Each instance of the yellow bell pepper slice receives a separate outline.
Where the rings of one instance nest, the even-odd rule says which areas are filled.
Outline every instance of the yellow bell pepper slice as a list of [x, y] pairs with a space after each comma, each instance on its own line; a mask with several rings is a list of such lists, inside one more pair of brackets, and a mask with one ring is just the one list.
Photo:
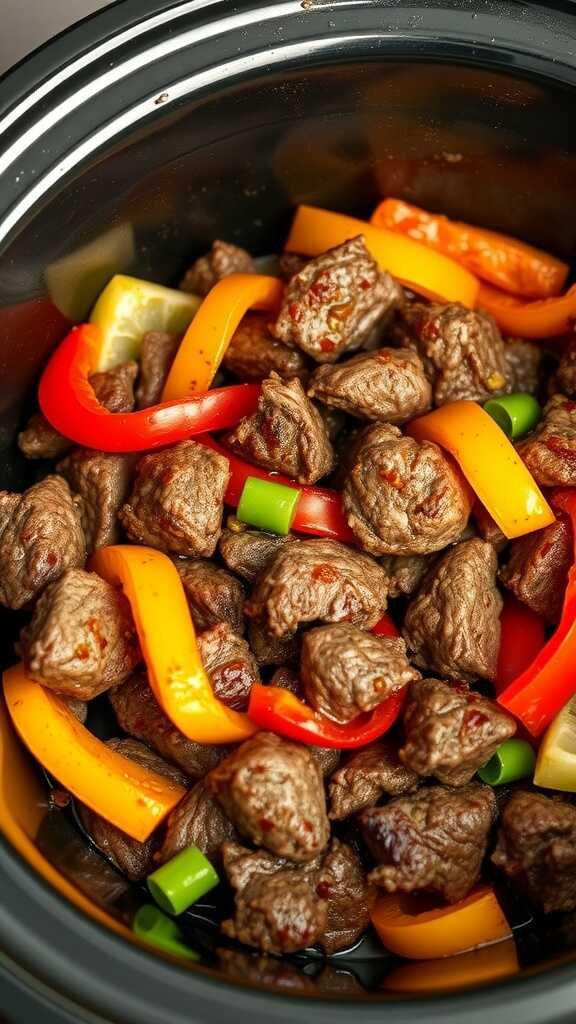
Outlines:
[[491, 886], [481, 886], [464, 899], [453, 905], [426, 909], [426, 899], [398, 893], [385, 896], [378, 900], [371, 914], [371, 920], [384, 946], [391, 952], [408, 959], [429, 959], [452, 956], [466, 951], [510, 938], [512, 933]]
[[363, 235], [368, 249], [382, 270], [386, 270], [402, 284], [429, 299], [447, 302], [459, 302], [471, 308], [475, 307], [480, 283], [472, 274], [453, 260], [410, 238], [385, 229], [375, 227], [367, 222], [344, 215], [313, 207], [303, 205], [298, 207], [285, 248], [289, 251], [315, 256], [356, 236]]
[[576, 792], [576, 697], [573, 697], [558, 714], [546, 731], [539, 750], [534, 777], [534, 782], [537, 786], [569, 792]]
[[62, 699], [30, 678], [22, 663], [3, 672], [4, 696], [14, 725], [23, 742], [38, 761], [70, 792], [93, 810], [136, 840], [144, 842], [186, 793], [184, 787], [138, 764], [110, 749], [78, 721]]
[[454, 457], [471, 487], [507, 538], [515, 538], [543, 528], [555, 520], [554, 514], [535, 481], [508, 438], [492, 418], [475, 402], [463, 400], [450, 403], [411, 422], [405, 430], [416, 440], [436, 442]]
[[162, 393], [162, 402], [185, 397], [191, 394], [208, 391], [232, 337], [243, 317], [249, 309], [273, 310], [279, 307], [283, 292], [283, 284], [278, 278], [253, 274], [232, 274], [216, 283], [206, 297], [188, 328], [174, 360]]
[[176, 727], [191, 740], [207, 744], [221, 744], [239, 742], [250, 736], [257, 730], [245, 714], [230, 709], [215, 697], [209, 678], [202, 665], [191, 617], [181, 579], [169, 557], [158, 550], [141, 546], [119, 545], [98, 549], [90, 560], [89, 568], [113, 585], [121, 586], [130, 604], [147, 668], [150, 685], [158, 702]]

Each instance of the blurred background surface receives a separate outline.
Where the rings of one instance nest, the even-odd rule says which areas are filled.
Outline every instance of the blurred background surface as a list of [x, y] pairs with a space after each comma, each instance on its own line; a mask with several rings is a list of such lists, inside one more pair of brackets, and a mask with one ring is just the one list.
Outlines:
[[33, 49], [69, 25], [110, 4], [110, 0], [0, 0], [0, 75]]

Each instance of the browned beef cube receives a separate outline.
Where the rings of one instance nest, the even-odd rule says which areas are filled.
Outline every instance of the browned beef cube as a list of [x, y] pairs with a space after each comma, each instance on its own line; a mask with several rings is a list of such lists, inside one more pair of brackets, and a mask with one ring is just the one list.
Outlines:
[[329, 783], [330, 810], [329, 817], [333, 820], [343, 819], [367, 807], [375, 805], [384, 794], [391, 796], [399, 796], [418, 788], [419, 776], [400, 761], [397, 750], [397, 741], [386, 737], [379, 741], [352, 753], [330, 778]]
[[309, 375], [309, 363], [300, 351], [290, 348], [273, 337], [269, 329], [270, 315], [265, 313], [250, 313], [242, 320], [231, 340], [223, 359], [223, 367], [243, 381], [262, 381], [275, 371], [282, 379], [299, 378], [304, 381]]
[[439, 781], [452, 786], [461, 786], [470, 781], [478, 769], [484, 765], [502, 744], [516, 732], [516, 721], [496, 702], [471, 691], [463, 684], [449, 684], [435, 679], [428, 679], [412, 685], [404, 716], [405, 743], [400, 752], [400, 758], [407, 767], [421, 776], [435, 776]]
[[500, 573], [500, 579], [513, 592], [517, 598], [550, 623], [555, 624], [560, 620], [569, 570], [573, 560], [573, 543], [571, 526], [565, 518], [559, 518], [548, 527], [514, 540], [510, 547], [510, 558]]
[[263, 382], [257, 412], [243, 419], [234, 430], [226, 435], [226, 443], [231, 450], [242, 457], [265, 468], [286, 474], [302, 483], [311, 484], [329, 473], [334, 463], [334, 454], [321, 415], [305, 394], [299, 379], [295, 378], [285, 381], [274, 372]]
[[368, 628], [376, 624], [386, 609], [388, 582], [385, 570], [372, 559], [336, 541], [325, 539], [292, 542], [282, 547], [269, 566], [258, 579], [246, 608], [248, 615], [262, 622], [269, 633], [279, 637], [293, 634], [301, 623], [318, 621], [329, 622], [345, 621]]
[[258, 666], [249, 646], [243, 637], [234, 632], [229, 624], [223, 622], [198, 635], [198, 645], [203, 665], [211, 680], [214, 692], [220, 701], [232, 708], [242, 711], [246, 708], [252, 684], [260, 681]]
[[202, 559], [175, 559], [174, 562], [183, 583], [195, 627], [200, 631], [208, 629], [222, 622], [227, 623], [236, 633], [242, 633], [244, 629], [244, 615], [243, 608], [245, 597], [245, 591], [243, 585], [235, 576], [208, 560]]
[[348, 623], [341, 622], [315, 628], [305, 633], [302, 643], [301, 676], [307, 703], [324, 715], [339, 723], [347, 723], [362, 713], [371, 711], [409, 683], [420, 678], [419, 672], [412, 668], [407, 660], [405, 643], [401, 638], [376, 636]]
[[383, 424], [371, 427], [362, 435], [352, 468], [346, 480], [343, 493], [343, 502], [349, 524], [361, 546], [374, 555], [404, 555], [425, 554], [440, 550], [458, 539], [467, 523], [470, 510], [469, 499], [461, 479], [437, 445], [427, 442], [420, 443], [409, 437], [403, 436], [398, 428]]
[[563, 800], [549, 797], [541, 793], [520, 791], [513, 794], [503, 810], [496, 849], [492, 857], [493, 863], [504, 870], [514, 884], [528, 897], [535, 907], [547, 913], [555, 911], [573, 911], [576, 907], [576, 808]]
[[241, 247], [216, 239], [208, 253], [196, 260], [188, 270], [180, 284], [181, 290], [205, 296], [218, 281], [234, 273], [255, 273], [255, 265], [249, 253]]
[[212, 799], [201, 779], [194, 786], [187, 795], [168, 816], [165, 838], [154, 859], [160, 863], [165, 863], [188, 846], [195, 845], [212, 862], [218, 865], [221, 859], [221, 848], [225, 842], [235, 840], [237, 836], [235, 829], [216, 801]]
[[560, 394], [554, 394], [545, 406], [542, 419], [533, 434], [518, 445], [518, 452], [537, 482], [544, 486], [574, 486], [576, 482], [576, 403]]
[[414, 660], [418, 666], [451, 678], [473, 680], [479, 678], [495, 679], [500, 641], [500, 614], [502, 607], [502, 599], [496, 585], [497, 557], [493, 547], [485, 541], [476, 538], [459, 543], [448, 550], [430, 570], [408, 608], [405, 616], [403, 633], [409, 650], [414, 652]]
[[72, 446], [72, 442], [54, 429], [41, 412], [36, 412], [30, 418], [25, 428], [18, 434], [18, 446], [27, 459], [55, 459], [65, 454]]
[[370, 335], [375, 326], [383, 323], [403, 301], [402, 290], [389, 274], [381, 270], [368, 251], [362, 236], [357, 236], [311, 260], [290, 280], [285, 292], [282, 305], [274, 330], [278, 339], [307, 353], [318, 362], [335, 362], [343, 352], [358, 349]]
[[409, 597], [417, 590], [427, 572], [433, 564], [434, 556], [426, 555], [390, 555], [382, 557], [381, 563], [388, 574], [390, 583], [389, 598]]
[[46, 585], [57, 580], [69, 568], [83, 566], [86, 558], [86, 545], [81, 523], [80, 499], [73, 497], [65, 480], [57, 476], [48, 476], [21, 494], [0, 490], [0, 603], [14, 609], [21, 608], [37, 596]]
[[328, 841], [329, 830], [321, 771], [306, 747], [291, 743], [271, 733], [260, 732], [242, 744], [208, 775], [207, 783], [210, 793], [215, 796], [240, 833], [277, 855], [298, 862], [311, 861], [324, 849]]
[[226, 458], [198, 443], [190, 440], [143, 457], [138, 463], [136, 478], [130, 499], [122, 508], [120, 514], [121, 522], [131, 539], [139, 543], [148, 544], [163, 551], [186, 555], [209, 557], [213, 554], [220, 534], [223, 511], [224, 496], [229, 480], [229, 466]]
[[540, 378], [543, 353], [541, 345], [520, 339], [508, 339], [504, 344], [504, 354], [506, 366], [507, 390], [511, 393], [523, 393], [536, 394], [540, 386]]
[[72, 490], [82, 497], [82, 524], [89, 553], [101, 547], [118, 543], [120, 536], [118, 514], [129, 493], [134, 463], [134, 456], [116, 454], [80, 448], [75, 450], [57, 466], [57, 471], [66, 478]]
[[327, 922], [318, 942], [328, 955], [353, 946], [366, 930], [370, 922], [370, 911], [376, 899], [376, 890], [367, 880], [364, 870], [358, 856], [349, 845], [333, 838], [318, 873], [315, 890], [318, 897], [327, 901]]
[[249, 582], [254, 582], [262, 570], [268, 565], [279, 548], [289, 541], [294, 539], [290, 535], [282, 536], [258, 530], [240, 529], [231, 529], [227, 528], [222, 531], [218, 545], [220, 554], [229, 569], [236, 573]]
[[395, 798], [385, 805], [364, 810], [360, 817], [363, 836], [377, 864], [368, 879], [389, 892], [408, 892], [421, 891], [439, 893], [447, 903], [455, 903], [467, 895], [478, 880], [488, 837], [496, 812], [496, 803], [493, 790], [486, 786], [471, 784], [464, 788], [455, 790], [440, 786], [423, 788], [412, 794]]
[[431, 405], [431, 389], [419, 356], [410, 349], [381, 348], [366, 354], [358, 355], [334, 365], [324, 365], [317, 368], [309, 381], [308, 394], [326, 405], [339, 409], [359, 418], [374, 421], [401, 424], [426, 411]]
[[136, 390], [136, 401], [139, 409], [147, 408], [160, 403], [163, 389], [173, 361], [181, 341], [181, 335], [160, 331], [146, 332], [143, 337], [140, 350], [140, 360], [138, 384]]
[[21, 648], [23, 659], [32, 677], [46, 686], [64, 695], [88, 700], [126, 680], [141, 659], [137, 637], [128, 601], [121, 592], [95, 574], [79, 569], [71, 569], [45, 590], [38, 600], [30, 623], [21, 633]]

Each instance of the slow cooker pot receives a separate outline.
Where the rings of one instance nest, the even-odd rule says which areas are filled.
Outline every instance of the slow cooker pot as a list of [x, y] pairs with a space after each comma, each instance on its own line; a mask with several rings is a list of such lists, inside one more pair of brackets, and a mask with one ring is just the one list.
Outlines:
[[[295, 203], [303, 201], [365, 215], [381, 194], [397, 195], [457, 217], [509, 232], [573, 260], [576, 246], [576, 140], [571, 118], [576, 91], [576, 5], [569, 0], [541, 3], [510, 0], [242, 0], [123, 0], [48, 44], [0, 82], [0, 487], [21, 488], [38, 472], [18, 456], [13, 442], [41, 365], [70, 322], [84, 318], [101, 286], [117, 270], [170, 283], [217, 236], [265, 254], [279, 245]], [[484, 1020], [487, 1013], [525, 1024], [572, 1020], [576, 994], [576, 925], [562, 920], [538, 929], [514, 907], [515, 944], [432, 964], [396, 964], [371, 942], [324, 965], [310, 956], [285, 963], [246, 956], [218, 957], [209, 907], [196, 911], [189, 924], [202, 959], [186, 965], [153, 953], [135, 940], [128, 925], [139, 898], [88, 845], [72, 816], [52, 808], [47, 782], [28, 758], [3, 715], [0, 721], [0, 1008], [11, 1021], [56, 1024], [81, 1020], [144, 1024], [223, 1021], [231, 1015], [253, 1020], [343, 1022], [356, 1012], [368, 1021]], [[2, 662], [13, 662], [14, 615], [2, 620]]]

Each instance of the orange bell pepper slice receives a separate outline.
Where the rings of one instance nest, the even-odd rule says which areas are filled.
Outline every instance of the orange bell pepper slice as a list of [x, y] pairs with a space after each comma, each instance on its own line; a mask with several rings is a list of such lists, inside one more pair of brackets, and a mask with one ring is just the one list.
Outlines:
[[379, 898], [371, 913], [371, 920], [384, 946], [391, 952], [408, 959], [428, 959], [453, 956], [466, 951], [511, 938], [512, 931], [490, 886], [481, 886], [464, 899], [456, 904], [428, 909], [429, 903], [425, 898], [396, 893]]
[[381, 268], [387, 271], [405, 286], [429, 299], [447, 302], [459, 302], [471, 308], [475, 307], [480, 283], [472, 274], [453, 260], [411, 239], [394, 232], [375, 227], [364, 221], [318, 208], [303, 205], [298, 208], [284, 249], [311, 256], [315, 256], [356, 236], [363, 235], [368, 249]]
[[138, 841], [144, 842], [186, 793], [184, 787], [132, 761], [109, 748], [78, 721], [62, 699], [30, 678], [24, 666], [19, 664], [3, 672], [4, 696], [14, 725], [23, 742], [38, 761], [70, 792], [94, 811]]
[[528, 302], [500, 291], [486, 284], [482, 284], [478, 296], [478, 306], [491, 314], [504, 334], [532, 339], [542, 339], [560, 336], [573, 331], [576, 324], [576, 285], [572, 286], [566, 293], [557, 297], [538, 301]]
[[472, 401], [460, 400], [445, 405], [409, 423], [406, 432], [419, 441], [431, 441], [441, 446], [455, 458], [472, 489], [505, 535], [509, 538], [515, 538], [545, 527], [554, 521], [555, 516], [535, 481], [506, 435], [482, 407]]
[[568, 264], [545, 252], [505, 235], [458, 221], [453, 221], [442, 215], [432, 213], [396, 198], [387, 198], [378, 205], [370, 220], [374, 226], [402, 233], [455, 260], [478, 277], [508, 292], [529, 299], [545, 299], [559, 294], [564, 286], [569, 270]]
[[191, 740], [207, 744], [239, 743], [257, 730], [245, 714], [230, 709], [215, 697], [209, 678], [202, 664], [196, 640], [195, 632], [181, 579], [169, 557], [158, 550], [141, 546], [119, 545], [98, 549], [90, 560], [89, 568], [113, 585], [121, 586], [130, 604], [147, 668], [151, 687], [158, 702], [176, 727]]
[[249, 309], [273, 310], [279, 307], [283, 292], [283, 284], [279, 279], [263, 275], [241, 274], [232, 274], [216, 283], [204, 300], [186, 332], [174, 360], [162, 393], [163, 402], [185, 397], [191, 394], [208, 391], [232, 337], [243, 317]]

